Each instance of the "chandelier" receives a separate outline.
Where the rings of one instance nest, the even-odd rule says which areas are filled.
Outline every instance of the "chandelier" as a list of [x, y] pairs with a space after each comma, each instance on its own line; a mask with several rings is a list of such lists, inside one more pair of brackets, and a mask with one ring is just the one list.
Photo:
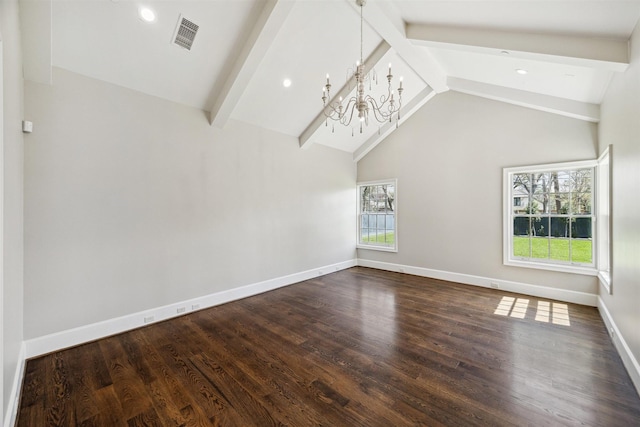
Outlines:
[[399, 122], [403, 88], [402, 76], [399, 80], [399, 86], [397, 90], [397, 100], [394, 96], [392, 85], [393, 76], [390, 63], [387, 78], [388, 84], [387, 93], [380, 96], [378, 100], [365, 92], [365, 83], [369, 81], [369, 90], [371, 90], [371, 81], [378, 79], [374, 69], [370, 75], [366, 71], [366, 66], [363, 59], [363, 10], [366, 0], [354, 0], [360, 8], [360, 60], [356, 62], [355, 70], [351, 69], [347, 73], [349, 82], [354, 77], [356, 84], [356, 94], [345, 102], [341, 96], [337, 101], [331, 99], [331, 85], [329, 75], [326, 76], [326, 84], [323, 88], [323, 109], [327, 125], [329, 119], [350, 127], [356, 111], [360, 124], [360, 133], [363, 133], [363, 124], [368, 125], [370, 115], [374, 117], [379, 123], [392, 122], [395, 114], [397, 128]]

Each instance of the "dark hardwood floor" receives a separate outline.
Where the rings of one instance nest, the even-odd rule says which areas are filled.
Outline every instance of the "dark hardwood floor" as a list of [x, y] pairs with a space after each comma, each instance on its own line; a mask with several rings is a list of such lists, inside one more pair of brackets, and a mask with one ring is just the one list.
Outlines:
[[18, 426], [296, 426], [439, 426], [562, 426], [640, 426], [640, 400], [595, 308], [561, 303], [488, 289], [357, 267], [235, 302], [205, 310], [28, 361], [18, 419]]

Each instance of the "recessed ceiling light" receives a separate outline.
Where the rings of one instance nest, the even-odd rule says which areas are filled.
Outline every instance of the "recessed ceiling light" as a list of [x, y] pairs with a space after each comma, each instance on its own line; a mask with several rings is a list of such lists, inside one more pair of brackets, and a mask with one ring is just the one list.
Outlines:
[[526, 70], [522, 69], [516, 69], [515, 72], [521, 75], [526, 75], [528, 72]]
[[154, 11], [147, 7], [141, 7], [139, 10], [139, 15], [142, 20], [146, 22], [151, 22], [155, 21], [156, 17]]
[[292, 85], [292, 81], [288, 78], [285, 78], [283, 81], [283, 86], [286, 88], [290, 87]]

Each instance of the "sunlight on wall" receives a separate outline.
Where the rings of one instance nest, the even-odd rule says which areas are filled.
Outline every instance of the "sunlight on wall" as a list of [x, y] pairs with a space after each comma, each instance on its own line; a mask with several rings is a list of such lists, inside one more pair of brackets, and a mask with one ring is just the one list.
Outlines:
[[[550, 323], [566, 326], [570, 326], [570, 321], [568, 308], [567, 304], [555, 302], [551, 303], [547, 301], [538, 301], [537, 307], [534, 319], [540, 322]], [[529, 304], [529, 299], [517, 298], [504, 296], [494, 311], [494, 315], [507, 316], [522, 319], [526, 319], [527, 311]]]

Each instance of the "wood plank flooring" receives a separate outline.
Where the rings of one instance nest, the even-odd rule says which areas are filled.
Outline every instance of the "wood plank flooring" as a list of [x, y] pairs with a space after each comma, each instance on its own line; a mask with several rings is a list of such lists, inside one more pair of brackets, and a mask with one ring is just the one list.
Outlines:
[[640, 425], [640, 400], [595, 308], [574, 305], [418, 277], [357, 267], [250, 298], [215, 307], [35, 359], [27, 363], [17, 425], [22, 427], [59, 426], [407, 426], [412, 425], [441, 426], [635, 426]]

